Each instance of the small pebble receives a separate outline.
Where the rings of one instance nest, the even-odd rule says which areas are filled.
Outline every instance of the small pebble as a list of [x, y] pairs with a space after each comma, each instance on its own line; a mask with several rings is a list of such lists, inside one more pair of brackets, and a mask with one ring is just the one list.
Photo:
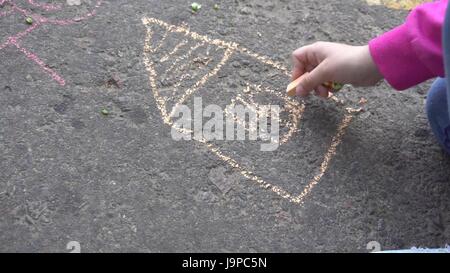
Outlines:
[[251, 9], [248, 7], [243, 7], [239, 12], [244, 15], [249, 15], [251, 13]]

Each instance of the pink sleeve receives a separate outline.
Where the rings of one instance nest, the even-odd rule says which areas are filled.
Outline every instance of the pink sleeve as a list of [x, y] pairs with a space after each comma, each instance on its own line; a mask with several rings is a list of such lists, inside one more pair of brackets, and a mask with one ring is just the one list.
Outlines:
[[443, 0], [434, 2], [423, 4], [414, 9], [409, 15], [405, 23], [382, 35], [374, 39], [369, 42], [369, 48], [373, 59], [381, 73], [392, 87], [398, 90], [403, 90], [418, 84], [431, 78], [444, 76], [444, 70], [442, 46], [442, 29], [448, 0]]

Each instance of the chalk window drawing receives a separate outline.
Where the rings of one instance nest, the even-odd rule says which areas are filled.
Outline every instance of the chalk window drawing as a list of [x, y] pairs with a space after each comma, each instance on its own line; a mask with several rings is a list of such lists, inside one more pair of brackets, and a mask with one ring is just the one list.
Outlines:
[[[232, 105], [239, 104], [250, 106], [257, 104], [258, 96], [272, 103], [281, 105], [282, 112], [280, 119], [280, 145], [286, 145], [298, 131], [305, 108], [304, 104], [286, 96], [284, 92], [285, 86], [281, 87], [282, 91], [277, 91], [266, 83], [260, 84], [245, 82], [245, 88], [237, 93], [221, 93], [221, 88], [215, 88], [222, 81], [217, 79], [221, 70], [226, 67], [233, 55], [238, 55], [266, 66], [268, 70], [277, 72], [274, 77], [281, 77], [286, 83], [289, 75], [288, 69], [282, 64], [272, 60], [268, 57], [254, 52], [236, 43], [213, 38], [193, 32], [189, 27], [184, 25], [178, 26], [169, 24], [158, 19], [143, 17], [142, 21], [146, 28], [147, 34], [144, 43], [144, 62], [148, 73], [150, 86], [163, 122], [167, 125], [175, 128], [171, 113], [181, 104], [189, 103], [189, 99], [194, 95], [201, 95], [204, 101], [214, 103], [225, 101]], [[294, 203], [301, 204], [319, 182], [327, 170], [331, 160], [336, 155], [336, 148], [341, 142], [346, 129], [359, 109], [351, 108], [345, 108], [343, 116], [331, 138], [330, 142], [323, 155], [319, 165], [312, 173], [311, 179], [304, 184], [300, 192], [294, 192], [272, 182], [257, 173], [241, 161], [235, 153], [231, 153], [215, 142], [202, 139], [196, 139], [223, 162], [240, 173], [247, 180]], [[331, 99], [337, 104], [342, 101], [333, 96]], [[246, 130], [256, 130], [247, 126]], [[215, 82], [210, 86], [208, 82]]]

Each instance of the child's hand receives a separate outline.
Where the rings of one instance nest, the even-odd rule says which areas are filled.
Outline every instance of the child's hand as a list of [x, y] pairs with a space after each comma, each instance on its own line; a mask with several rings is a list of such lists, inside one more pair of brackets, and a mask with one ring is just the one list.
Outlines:
[[318, 42], [311, 45], [305, 46], [298, 49], [293, 52], [294, 67], [292, 73], [292, 79], [294, 80], [305, 74], [296, 89], [296, 94], [304, 97], [309, 95], [312, 90], [315, 90], [317, 95], [324, 97], [328, 97], [330, 90], [321, 84], [331, 81], [343, 84], [351, 84], [357, 86], [368, 86], [373, 85], [383, 78], [377, 67], [371, 57], [368, 46], [351, 46], [342, 44], [323, 42]]

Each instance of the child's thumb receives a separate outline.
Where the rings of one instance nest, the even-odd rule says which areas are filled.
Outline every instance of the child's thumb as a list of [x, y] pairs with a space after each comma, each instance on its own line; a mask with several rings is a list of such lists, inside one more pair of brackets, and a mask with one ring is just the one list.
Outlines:
[[296, 89], [296, 93], [299, 95], [304, 96], [308, 95], [311, 91], [315, 89], [322, 84], [328, 80], [326, 76], [326, 72], [325, 72], [323, 63], [321, 63], [315, 68], [310, 72], [306, 72], [306, 73], [302, 75], [299, 83]]

